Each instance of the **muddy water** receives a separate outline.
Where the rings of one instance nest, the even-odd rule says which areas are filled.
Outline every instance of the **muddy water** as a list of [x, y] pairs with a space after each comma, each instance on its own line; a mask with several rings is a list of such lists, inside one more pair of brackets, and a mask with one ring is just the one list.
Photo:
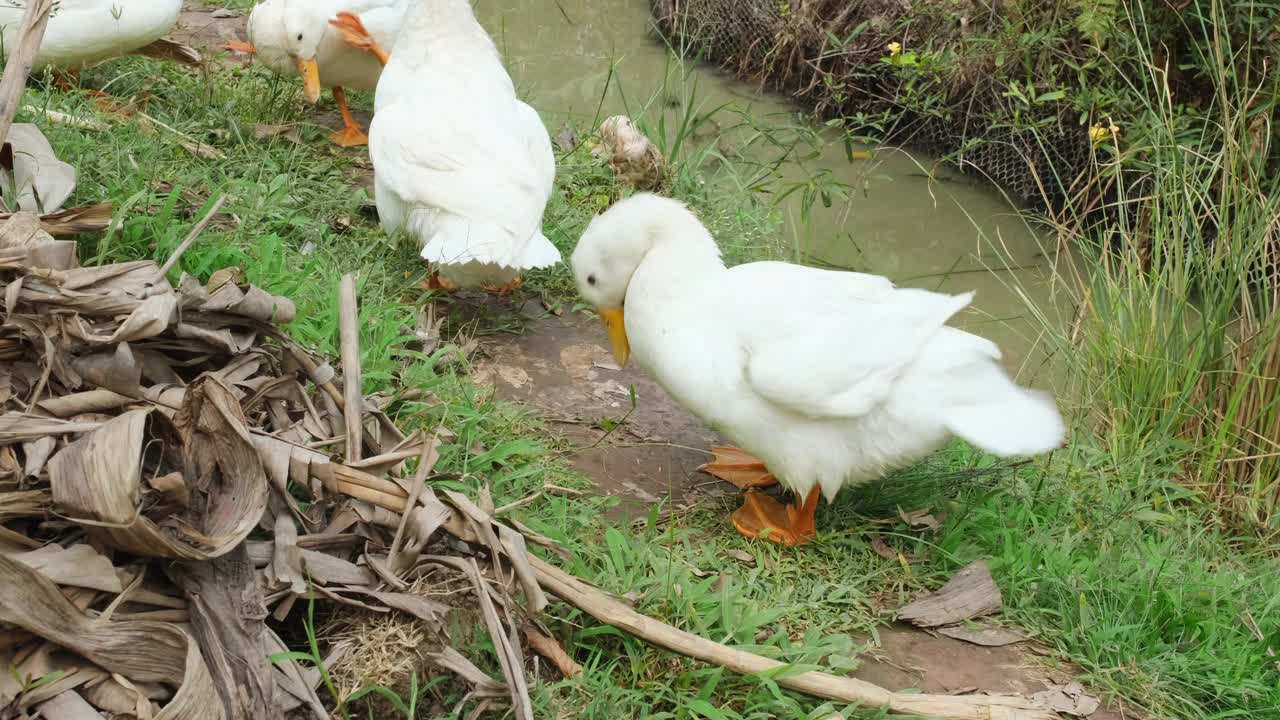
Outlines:
[[[1038, 239], [998, 190], [942, 168], [929, 177], [932, 159], [881, 148], [859, 148], [852, 162], [843, 141], [832, 132], [814, 157], [782, 164], [772, 179], [775, 190], [822, 169], [852, 192], [832, 197], [831, 208], [812, 202], [807, 217], [799, 192], [780, 204], [783, 239], [796, 260], [883, 274], [902, 285], [954, 292], [977, 290], [974, 308], [956, 323], [998, 342], [1005, 350], [1007, 364], [1027, 381], [1043, 385], [1034, 321], [1026, 312], [1022, 294], [1043, 305], [1047, 295], [1048, 264]], [[745, 112], [756, 125], [779, 127], [798, 122], [794, 108], [783, 98], [764, 93], [708, 67], [681, 68], [666, 48], [647, 31], [650, 19], [646, 0], [476, 0], [478, 14], [502, 50], [519, 89], [551, 124], [572, 118], [581, 126], [610, 114], [666, 113], [669, 126], [690, 110], [706, 113], [729, 102], [707, 129], [738, 127]], [[751, 133], [738, 131], [713, 138], [727, 155], [741, 157], [742, 175], [777, 158], [778, 150], [762, 151], [763, 143], [741, 144]]]

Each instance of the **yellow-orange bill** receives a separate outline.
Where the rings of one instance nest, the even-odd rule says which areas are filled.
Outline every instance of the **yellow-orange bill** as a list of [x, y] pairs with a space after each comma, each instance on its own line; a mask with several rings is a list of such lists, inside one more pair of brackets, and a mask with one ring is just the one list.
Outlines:
[[297, 64], [298, 70], [303, 80], [304, 96], [309, 103], [314, 104], [319, 100], [321, 89], [318, 62], [314, 59], [307, 59], [297, 58]]
[[613, 354], [616, 361], [620, 367], [625, 367], [628, 361], [630, 353], [629, 341], [626, 333], [623, 308], [598, 309], [598, 313], [606, 325]]

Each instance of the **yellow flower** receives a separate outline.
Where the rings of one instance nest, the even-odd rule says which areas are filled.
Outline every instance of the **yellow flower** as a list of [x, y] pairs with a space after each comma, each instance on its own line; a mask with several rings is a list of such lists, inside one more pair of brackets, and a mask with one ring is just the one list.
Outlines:
[[891, 57], [901, 55], [902, 47], [901, 43], [895, 41], [888, 44], [886, 48], [890, 54]]
[[1101, 125], [1095, 124], [1089, 128], [1089, 136], [1091, 141], [1095, 144], [1101, 143], [1108, 139], [1111, 135], [1111, 131], [1109, 127], [1105, 127]]

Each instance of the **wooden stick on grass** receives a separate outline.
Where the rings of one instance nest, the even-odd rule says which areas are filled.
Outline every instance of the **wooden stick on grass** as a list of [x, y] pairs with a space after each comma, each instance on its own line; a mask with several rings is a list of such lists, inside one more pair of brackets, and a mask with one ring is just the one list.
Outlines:
[[[563, 600], [601, 621], [653, 644], [696, 659], [748, 675], [767, 673], [784, 668], [784, 663], [723, 645], [668, 625], [641, 614], [567, 573], [530, 554], [529, 559], [543, 587]], [[775, 680], [780, 686], [814, 696], [867, 707], [882, 707], [901, 714], [957, 720], [1058, 720], [1058, 714], [1034, 705], [1024, 698], [1012, 696], [953, 696], [926, 694], [896, 693], [864, 681], [812, 671], [793, 675], [781, 675]]]
[[14, 42], [9, 50], [3, 75], [0, 81], [0, 144], [6, 140], [37, 54], [44, 36], [53, 0], [29, 0]]
[[225, 201], [225, 195], [219, 195], [208, 211], [194, 227], [183, 241], [170, 256], [159, 271], [162, 276], [166, 275], [172, 269], [205, 229], [221, 208]]
[[363, 403], [359, 343], [359, 327], [355, 277], [347, 273], [341, 280], [339, 296], [340, 306], [339, 310], [341, 355], [345, 401], [343, 409], [347, 433], [347, 442], [345, 458], [348, 462], [356, 462], [362, 458]]

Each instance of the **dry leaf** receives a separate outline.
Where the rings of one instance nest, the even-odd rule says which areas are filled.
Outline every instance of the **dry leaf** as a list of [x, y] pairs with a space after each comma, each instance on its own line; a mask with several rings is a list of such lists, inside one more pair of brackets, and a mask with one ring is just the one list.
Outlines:
[[[157, 720], [226, 720], [207, 669], [194, 642], [174, 624], [146, 621], [122, 621], [100, 622], [86, 615], [70, 603], [53, 583], [35, 571], [0, 555], [0, 621], [11, 624], [73, 651], [100, 666], [107, 667], [132, 680], [177, 685], [177, 694], [159, 715]], [[175, 671], [185, 668], [180, 678]]]
[[1032, 701], [1048, 709], [1081, 717], [1087, 717], [1097, 711], [1101, 704], [1098, 698], [1085, 693], [1083, 686], [1079, 683], [1074, 681], [1064, 685], [1051, 685], [1045, 690], [1035, 693], [1031, 697]]
[[299, 126], [295, 124], [283, 125], [257, 124], [254, 129], [254, 137], [258, 140], [266, 140], [279, 137], [295, 144], [302, 144], [303, 142]]
[[40, 573], [59, 585], [85, 588], [118, 594], [124, 590], [115, 569], [110, 561], [87, 544], [81, 543], [66, 548], [53, 544], [23, 553], [10, 555], [11, 559], [15, 560]]
[[4, 141], [12, 146], [14, 165], [12, 183], [17, 189], [17, 198], [4, 198], [9, 210], [17, 209], [45, 214], [58, 212], [74, 190], [76, 183], [76, 172], [74, 167], [58, 159], [49, 142], [37, 126], [26, 123], [14, 123]]
[[937, 531], [941, 526], [940, 522], [931, 513], [928, 509], [921, 509], [907, 513], [899, 509], [899, 517], [909, 526], [913, 528], [926, 528]]
[[1028, 636], [1015, 630], [989, 625], [979, 624], [974, 626], [964, 625], [938, 628], [937, 632], [948, 637], [978, 645], [989, 647], [999, 647], [1028, 641]]
[[998, 612], [1002, 606], [1002, 597], [990, 574], [986, 561], [979, 560], [961, 570], [940, 589], [913, 602], [899, 610], [898, 617], [920, 627], [935, 627], [954, 624], [966, 620]]

